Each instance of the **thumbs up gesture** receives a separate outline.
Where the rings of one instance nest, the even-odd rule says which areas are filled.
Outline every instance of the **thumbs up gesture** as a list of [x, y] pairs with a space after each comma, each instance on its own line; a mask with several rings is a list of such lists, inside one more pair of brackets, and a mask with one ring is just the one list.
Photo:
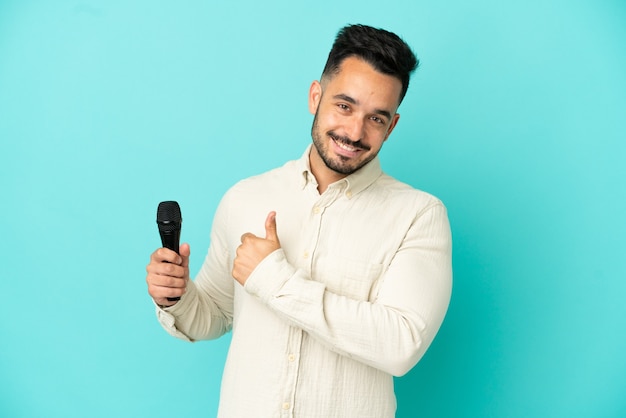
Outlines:
[[276, 222], [276, 212], [270, 212], [265, 221], [265, 229], [266, 231], [265, 238], [258, 237], [249, 232], [242, 235], [241, 240], [241, 244], [237, 249], [232, 272], [233, 277], [243, 286], [251, 273], [263, 259], [273, 252], [281, 247], [277, 233]]

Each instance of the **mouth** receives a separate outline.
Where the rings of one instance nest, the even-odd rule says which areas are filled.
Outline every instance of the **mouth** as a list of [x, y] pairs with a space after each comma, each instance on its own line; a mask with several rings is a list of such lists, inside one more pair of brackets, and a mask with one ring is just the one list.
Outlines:
[[336, 135], [330, 132], [328, 134], [334, 145], [335, 152], [339, 155], [345, 157], [352, 158], [358, 155], [360, 152], [369, 150], [370, 148], [360, 143], [360, 141], [355, 142], [348, 139], [349, 138], [341, 137]]

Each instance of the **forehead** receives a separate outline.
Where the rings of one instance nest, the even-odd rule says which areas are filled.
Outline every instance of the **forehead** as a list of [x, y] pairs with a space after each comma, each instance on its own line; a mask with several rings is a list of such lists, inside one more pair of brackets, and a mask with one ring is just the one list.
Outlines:
[[346, 95], [364, 103], [370, 102], [381, 108], [385, 108], [391, 110], [394, 114], [398, 106], [402, 87], [401, 81], [397, 78], [393, 76], [379, 72], [369, 63], [357, 57], [348, 57], [341, 64], [337, 72], [329, 77], [324, 77], [322, 84], [324, 88], [324, 93], [331, 96], [339, 94]]

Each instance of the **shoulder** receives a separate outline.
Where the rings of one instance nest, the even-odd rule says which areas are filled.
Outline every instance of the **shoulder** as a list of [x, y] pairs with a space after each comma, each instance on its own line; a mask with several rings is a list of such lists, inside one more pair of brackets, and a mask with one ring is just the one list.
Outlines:
[[229, 218], [239, 220], [258, 213], [266, 213], [270, 210], [275, 210], [276, 203], [282, 201], [289, 197], [297, 186], [299, 177], [297, 173], [298, 169], [292, 160], [283, 165], [260, 174], [254, 175], [239, 181], [229, 188], [220, 201], [220, 211]]
[[437, 197], [432, 194], [414, 187], [408, 184], [398, 180], [384, 173], [383, 172], [373, 185], [373, 191], [384, 201], [389, 203], [393, 206], [398, 206], [409, 207], [418, 212], [422, 212], [434, 207], [441, 207], [445, 209], [443, 202]]
[[288, 161], [284, 165], [267, 171], [241, 180], [234, 184], [227, 192], [227, 194], [250, 193], [257, 193], [261, 192], [265, 193], [273, 188], [283, 188], [298, 180], [296, 161]]
[[290, 161], [281, 166], [259, 174], [248, 177], [238, 181], [227, 190], [221, 200], [221, 205], [239, 205], [243, 203], [268, 199], [272, 194], [282, 192], [291, 189], [298, 179], [296, 165], [294, 161]]

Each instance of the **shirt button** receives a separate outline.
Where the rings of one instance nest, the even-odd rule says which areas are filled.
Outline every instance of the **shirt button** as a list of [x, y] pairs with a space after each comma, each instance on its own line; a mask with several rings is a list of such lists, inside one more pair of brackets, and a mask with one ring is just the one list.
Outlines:
[[303, 258], [305, 258], [305, 259], [309, 257], [309, 252], [307, 251], [306, 250], [303, 254]]
[[283, 411], [284, 410], [288, 410], [290, 408], [290, 404], [286, 402], [282, 404]]
[[295, 361], [295, 356], [294, 354], [290, 354], [288, 357], [289, 362], [291, 362]]
[[347, 191], [346, 194], [347, 198], [351, 198], [352, 197], [352, 193], [351, 191]]
[[314, 207], [313, 211], [315, 214], [319, 214], [321, 210], [320, 208], [316, 206], [317, 207]]

